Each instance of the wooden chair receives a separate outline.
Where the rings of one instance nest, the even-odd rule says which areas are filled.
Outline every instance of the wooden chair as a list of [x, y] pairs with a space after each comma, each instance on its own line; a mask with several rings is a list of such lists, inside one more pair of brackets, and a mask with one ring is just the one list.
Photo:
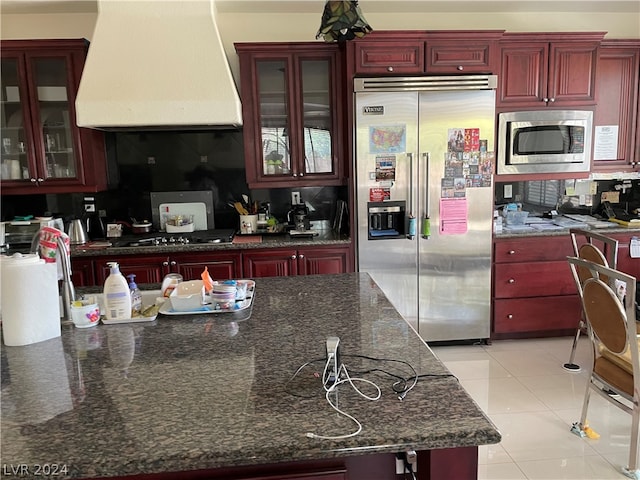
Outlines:
[[[615, 269], [617, 265], [618, 241], [609, 237], [594, 232], [578, 229], [570, 229], [570, 236], [573, 246], [574, 256]], [[581, 332], [585, 327], [584, 316], [584, 312], [581, 312], [581, 318], [577, 327], [572, 346], [569, 361], [563, 365], [564, 369], [574, 372], [581, 372], [581, 367], [574, 362], [577, 345]], [[574, 274], [574, 278], [580, 296], [582, 299], [582, 286], [587, 279], [591, 276], [588, 269], [577, 268]]]
[[[572, 271], [577, 273], [578, 267], [591, 271], [591, 277], [586, 280], [583, 286], [582, 301], [587, 331], [593, 350], [593, 361], [591, 366], [579, 423], [573, 424], [571, 431], [584, 437], [587, 414], [591, 392], [595, 391], [604, 398], [631, 415], [631, 433], [628, 465], [622, 468], [623, 473], [633, 479], [640, 480], [640, 471], [638, 467], [638, 456], [640, 413], [640, 348], [637, 334], [635, 304], [636, 286], [636, 278], [619, 271], [574, 257], [568, 258]], [[619, 295], [619, 287], [623, 283], [625, 287], [623, 299]]]

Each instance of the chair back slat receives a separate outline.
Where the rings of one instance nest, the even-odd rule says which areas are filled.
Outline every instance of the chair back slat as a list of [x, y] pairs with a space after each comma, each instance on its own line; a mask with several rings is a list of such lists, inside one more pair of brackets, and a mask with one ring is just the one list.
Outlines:
[[625, 312], [617, 296], [605, 282], [597, 278], [588, 278], [583, 289], [583, 304], [587, 320], [591, 326], [593, 332], [601, 343], [612, 353], [621, 354], [627, 350], [628, 338], [626, 327], [627, 322]]
[[[603, 253], [597, 247], [589, 243], [581, 245], [578, 249], [578, 257], [585, 260], [607, 267], [609, 266], [608, 262]], [[592, 278], [591, 272], [588, 268], [578, 267], [577, 271], [580, 282], [580, 285], [584, 285], [587, 279]], [[603, 281], [608, 284], [608, 279], [604, 275]]]

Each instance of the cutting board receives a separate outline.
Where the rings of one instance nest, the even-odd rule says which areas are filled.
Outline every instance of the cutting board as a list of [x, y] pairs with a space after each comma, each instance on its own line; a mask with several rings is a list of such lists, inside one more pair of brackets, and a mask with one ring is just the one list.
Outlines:
[[160, 230], [166, 230], [166, 219], [168, 216], [179, 215], [194, 215], [194, 230], [208, 230], [207, 221], [207, 214], [205, 202], [185, 202], [183, 203], [163, 203], [159, 205]]

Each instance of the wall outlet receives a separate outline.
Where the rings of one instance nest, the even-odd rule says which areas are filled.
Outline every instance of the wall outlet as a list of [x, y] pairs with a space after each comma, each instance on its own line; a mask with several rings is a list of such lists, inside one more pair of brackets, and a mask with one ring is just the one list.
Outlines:
[[396, 475], [402, 475], [406, 473], [412, 473], [406, 468], [405, 463], [405, 458], [413, 470], [413, 474], [417, 472], [417, 455], [415, 451], [406, 451], [408, 452], [396, 453]]
[[149, 156], [151, 157], [147, 157], [147, 163], [150, 165], [152, 165], [156, 163], [155, 157]]
[[291, 192], [291, 201], [292, 205], [297, 205], [301, 203], [301, 201], [300, 192], [294, 191], [295, 192]]
[[503, 197], [506, 199], [508, 199], [512, 198], [513, 194], [513, 186], [510, 184], [505, 184], [504, 187]]
[[85, 212], [95, 212], [96, 210], [95, 204], [85, 204], [84, 207]]

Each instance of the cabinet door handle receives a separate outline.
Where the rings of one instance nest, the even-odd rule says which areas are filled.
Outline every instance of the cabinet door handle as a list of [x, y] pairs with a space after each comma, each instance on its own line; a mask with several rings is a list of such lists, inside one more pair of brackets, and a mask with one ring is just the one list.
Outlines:
[[513, 314], [508, 314], [507, 317], [507, 319], [513, 319]]
[[291, 256], [291, 259], [294, 260], [298, 257], [296, 256], [295, 254]]
[[514, 255], [516, 253], [515, 250], [511, 250], [507, 253], [510, 255]]
[[299, 255], [298, 256], [299, 259], [304, 259], [304, 254], [301, 254]]
[[299, 175], [297, 173], [292, 173], [294, 174], [291, 176], [296, 177]]
[[546, 97], [541, 100], [546, 103], [549, 102], [549, 98]]
[[176, 266], [177, 264], [177, 262], [175, 261], [171, 261], [170, 264], [172, 266]]
[[44, 179], [43, 178], [39, 178], [38, 177], [37, 182], [40, 183], [44, 182]]
[[463, 71], [464, 69], [464, 67], [460, 65], [461, 66], [457, 66], [457, 70], [459, 71]]
[[508, 280], [509, 285], [510, 284], [511, 284], [515, 283], [515, 279], [511, 278]]
[[304, 173], [300, 173], [299, 176], [302, 177], [304, 176]]
[[395, 69], [391, 66], [388, 66], [387, 69], [388, 72], [393, 72], [394, 70]]
[[29, 180], [33, 183], [36, 183], [37, 181], [37, 179], [36, 178], [32, 178]]
[[164, 261], [163, 263], [162, 261], [162, 264], [164, 267], [168, 267], [169, 266], [169, 262], [168, 261]]
[[553, 103], [554, 101], [555, 103], [555, 98], [551, 98], [550, 100], [549, 98], [549, 102]]

